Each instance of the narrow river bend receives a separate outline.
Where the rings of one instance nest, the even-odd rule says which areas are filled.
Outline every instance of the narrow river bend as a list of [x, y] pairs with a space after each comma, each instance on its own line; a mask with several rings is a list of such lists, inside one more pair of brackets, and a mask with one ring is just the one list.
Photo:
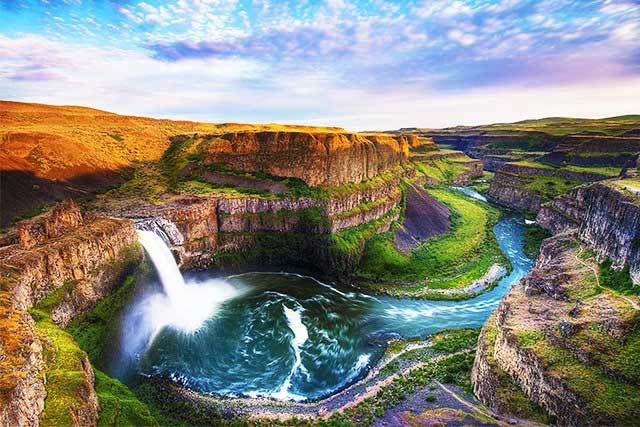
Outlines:
[[[187, 297], [174, 301], [162, 294], [147, 295], [134, 303], [123, 323], [123, 353], [119, 359], [120, 367], [128, 365], [128, 373], [116, 368], [116, 375], [124, 378], [138, 375], [167, 377], [187, 387], [200, 392], [231, 396], [262, 396], [285, 400], [303, 400], [323, 398], [344, 388], [362, 376], [382, 354], [387, 341], [394, 337], [423, 337], [443, 329], [481, 326], [509, 288], [531, 269], [533, 263], [523, 252], [524, 221], [521, 217], [504, 215], [493, 228], [501, 248], [511, 262], [512, 270], [495, 288], [475, 298], [463, 301], [423, 301], [374, 296], [335, 287], [310, 277], [284, 273], [250, 273], [213, 280], [207, 272], [188, 275], [183, 286]], [[161, 251], [156, 242], [149, 253]]]

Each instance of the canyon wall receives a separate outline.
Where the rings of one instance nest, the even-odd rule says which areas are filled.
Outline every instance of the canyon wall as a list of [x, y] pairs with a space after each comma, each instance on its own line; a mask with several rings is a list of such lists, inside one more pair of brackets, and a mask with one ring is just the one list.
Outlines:
[[[51, 346], [47, 337], [37, 333], [35, 321], [27, 311], [36, 305], [41, 306], [58, 326], [63, 327], [74, 317], [91, 309], [99, 299], [105, 296], [121, 281], [128, 270], [138, 262], [142, 254], [136, 243], [137, 239], [133, 223], [128, 220], [89, 216], [84, 217], [74, 202], [65, 202], [44, 215], [19, 224], [17, 236], [7, 240], [10, 244], [0, 248], [0, 307], [1, 317], [0, 344], [4, 358], [0, 363], [0, 425], [37, 425], [40, 412], [44, 409], [45, 384], [43, 347]], [[93, 387], [87, 387], [87, 402], [96, 402], [87, 409], [77, 421], [97, 420], [97, 402]], [[89, 366], [85, 371], [87, 384], [93, 384], [93, 373]]]
[[558, 145], [553, 150], [541, 157], [544, 162], [557, 165], [568, 164], [591, 166], [603, 166], [622, 167], [629, 163], [634, 161], [640, 149], [640, 138], [628, 137], [573, 135], [564, 137]]
[[508, 414], [516, 414], [524, 402], [513, 398], [519, 393], [554, 417], [559, 425], [622, 425], [638, 416], [638, 394], [640, 390], [636, 364], [629, 358], [637, 344], [636, 331], [639, 325], [639, 314], [633, 303], [615, 292], [599, 288], [595, 259], [583, 256], [585, 249], [571, 232], [558, 235], [544, 241], [540, 256], [531, 272], [510, 290], [483, 328], [472, 374], [475, 394], [486, 404], [497, 412]]
[[[183, 238], [173, 242], [173, 248], [183, 268], [197, 268], [224, 267], [241, 268], [242, 252], [246, 255], [245, 259], [267, 257], [263, 260], [254, 259], [254, 263], [275, 266], [297, 265], [322, 270], [326, 273], [338, 274], [354, 262], [336, 259], [337, 254], [332, 251], [332, 235], [347, 229], [378, 221], [388, 226], [397, 216], [397, 208], [401, 202], [402, 194], [399, 187], [400, 175], [390, 175], [384, 179], [356, 188], [348, 187], [349, 191], [338, 191], [325, 200], [307, 197], [274, 199], [255, 196], [237, 197], [186, 197], [145, 212], [148, 217], [163, 218], [176, 225]], [[268, 254], [274, 251], [280, 254], [280, 258]], [[139, 217], [139, 212], [132, 212], [131, 217]]]
[[487, 194], [489, 198], [496, 202], [515, 209], [528, 211], [537, 213], [543, 203], [554, 197], [557, 192], [562, 192], [565, 187], [578, 185], [582, 182], [602, 180], [609, 176], [589, 171], [569, 170], [562, 168], [555, 168], [548, 165], [523, 162], [523, 163], [505, 163], [498, 169], [493, 178]]
[[575, 228], [582, 241], [593, 247], [600, 260], [611, 258], [614, 268], [620, 269], [628, 266], [633, 283], [640, 284], [640, 207], [636, 181], [623, 179], [581, 186], [543, 206], [537, 217], [537, 223], [553, 233]]
[[389, 168], [406, 162], [408, 158], [409, 146], [420, 144], [416, 136], [318, 132], [233, 132], [214, 137], [206, 137], [203, 152], [205, 164], [223, 164], [229, 168], [245, 171], [262, 172], [278, 176], [295, 177], [301, 179], [311, 186], [356, 183], [375, 177]]
[[547, 163], [558, 165], [569, 164], [589, 166], [604, 166], [621, 167], [633, 160], [640, 150], [640, 139], [632, 135], [620, 136], [592, 135], [552, 135], [544, 132], [536, 131], [501, 130], [447, 130], [419, 132], [418, 134], [429, 136], [438, 144], [446, 144], [463, 151], [471, 157], [481, 159], [486, 170], [497, 171], [500, 166], [506, 162], [539, 158]]

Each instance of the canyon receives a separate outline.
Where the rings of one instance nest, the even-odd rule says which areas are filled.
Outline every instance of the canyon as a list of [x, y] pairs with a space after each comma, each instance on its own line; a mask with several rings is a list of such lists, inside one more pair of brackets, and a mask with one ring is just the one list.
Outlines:
[[[444, 411], [452, 424], [464, 420], [493, 425], [534, 422], [573, 425], [624, 424], [638, 415], [638, 287], [640, 283], [640, 183], [636, 164], [640, 148], [633, 119], [626, 117], [590, 122], [552, 119], [474, 128], [426, 129], [355, 133], [336, 128], [271, 125], [208, 124], [129, 117], [83, 108], [0, 102], [0, 165], [3, 175], [0, 275], [0, 425], [156, 425], [176, 421], [196, 424], [289, 422], [300, 413], [309, 422], [333, 421], [347, 425], [369, 424], [384, 417], [407, 421], [400, 402], [411, 402], [415, 417], [434, 418], [433, 411]], [[258, 396], [210, 396], [168, 375], [149, 376], [138, 385], [122, 384], [110, 375], [124, 318], [157, 287], [157, 273], [138, 240], [141, 230], [159, 237], [191, 285], [205, 275], [204, 283], [260, 282], [271, 298], [257, 303], [240, 291], [228, 305], [242, 313], [243, 304], [256, 304], [254, 311], [285, 307], [270, 332], [282, 333], [283, 351], [297, 363], [285, 379], [291, 382], [317, 332], [311, 325], [311, 318], [334, 326], [334, 316], [344, 315], [343, 324], [359, 324], [357, 362], [345, 357], [345, 367], [360, 369], [328, 394], [310, 391], [316, 403], [278, 401], [289, 386]], [[309, 305], [315, 296], [341, 306], [344, 313], [326, 313], [323, 304]], [[522, 247], [530, 243], [540, 248], [533, 268]], [[459, 323], [482, 330], [440, 332]], [[543, 242], [529, 242], [528, 231], [540, 233], [548, 231]], [[155, 345], [173, 345], [165, 331]], [[275, 278], [290, 285], [281, 289], [267, 281]], [[424, 405], [424, 397], [433, 393], [438, 403]], [[201, 346], [195, 334], [190, 348]], [[259, 274], [286, 271], [279, 277]], [[312, 294], [300, 297], [301, 285]]]

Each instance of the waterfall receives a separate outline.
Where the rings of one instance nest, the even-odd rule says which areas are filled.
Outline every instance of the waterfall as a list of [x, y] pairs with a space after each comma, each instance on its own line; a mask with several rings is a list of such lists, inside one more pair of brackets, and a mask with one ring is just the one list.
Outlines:
[[157, 234], [151, 231], [141, 230], [137, 230], [138, 239], [148, 254], [157, 272], [162, 285], [165, 292], [169, 298], [174, 300], [180, 298], [181, 293], [183, 293], [186, 285], [176, 262], [171, 251], [162, 238]]
[[182, 242], [182, 236], [173, 224], [163, 219], [152, 219], [137, 223], [137, 235], [157, 273], [162, 290], [147, 290], [133, 305], [124, 320], [122, 340], [124, 353], [132, 360], [140, 357], [164, 328], [171, 328], [182, 333], [189, 334], [197, 332], [206, 322], [214, 317], [220, 306], [224, 302], [241, 294], [245, 290], [239, 285], [235, 286], [221, 279], [209, 279], [202, 281], [184, 279], [169, 247], [170, 242]]

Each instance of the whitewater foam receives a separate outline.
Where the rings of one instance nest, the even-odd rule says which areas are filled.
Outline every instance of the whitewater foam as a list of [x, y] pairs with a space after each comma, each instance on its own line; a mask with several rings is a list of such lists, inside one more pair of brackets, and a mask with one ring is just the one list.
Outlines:
[[133, 307], [125, 320], [125, 328], [123, 328], [123, 337], [124, 351], [131, 357], [139, 357], [149, 346], [164, 328], [169, 327], [181, 332], [189, 334], [197, 332], [207, 321], [213, 317], [222, 303], [241, 294], [243, 289], [220, 279], [211, 279], [200, 282], [194, 281], [186, 282], [183, 277], [173, 256], [165, 241], [152, 231], [137, 230], [138, 238], [148, 254], [161, 282], [163, 292], [155, 292], [146, 296]]
[[296, 311], [283, 304], [283, 309], [288, 326], [293, 333], [290, 345], [294, 352], [295, 360], [291, 370], [279, 390], [270, 396], [280, 400], [294, 400], [298, 401], [306, 399], [303, 397], [289, 392], [291, 385], [291, 380], [296, 371], [302, 366], [301, 351], [301, 346], [309, 339], [308, 330], [302, 321], [301, 314], [302, 309]]

